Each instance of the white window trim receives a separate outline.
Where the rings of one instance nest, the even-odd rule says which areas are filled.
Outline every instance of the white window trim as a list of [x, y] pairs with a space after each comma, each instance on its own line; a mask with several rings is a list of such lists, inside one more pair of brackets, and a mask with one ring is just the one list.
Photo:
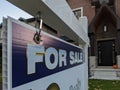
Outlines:
[[72, 9], [73, 12], [79, 10], [81, 10], [81, 17], [83, 17], [83, 7], [79, 7], [79, 8]]

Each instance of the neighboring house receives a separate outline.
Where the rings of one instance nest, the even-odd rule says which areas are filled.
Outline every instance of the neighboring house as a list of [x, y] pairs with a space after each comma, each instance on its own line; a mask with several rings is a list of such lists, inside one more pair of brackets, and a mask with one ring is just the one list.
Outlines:
[[[59, 32], [59, 31], [52, 28], [43, 22], [42, 27], [42, 31], [44, 31], [50, 34], [62, 39], [70, 43], [77, 45], [77, 42], [76, 42], [63, 34]], [[33, 18], [26, 19], [22, 18], [19, 18], [19, 20], [33, 26], [34, 28], [35, 26], [35, 22], [36, 24], [34, 16]]]
[[[46, 32], [55, 36], [58, 36], [58, 34], [57, 30], [54, 29], [50, 27], [46, 24], [43, 22], [42, 26], [42, 30]], [[19, 20], [28, 24], [34, 27], [35, 27], [36, 22], [34, 17], [32, 18], [27, 19], [21, 18], [19, 18]]]

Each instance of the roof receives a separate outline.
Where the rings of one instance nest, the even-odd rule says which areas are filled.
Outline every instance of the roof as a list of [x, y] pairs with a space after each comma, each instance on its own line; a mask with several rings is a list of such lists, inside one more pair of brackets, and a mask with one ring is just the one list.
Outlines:
[[107, 4], [103, 4], [100, 9], [95, 16], [92, 21], [90, 25], [89, 26], [89, 33], [94, 33], [95, 31], [93, 30], [96, 30], [98, 26], [102, 23], [103, 20], [106, 20], [112, 23], [114, 27], [116, 27], [117, 29], [118, 17], [115, 13]]
[[33, 18], [31, 18], [25, 19], [21, 17], [18, 19], [21, 21], [27, 22], [25, 23], [30, 22], [34, 22], [35, 20], [34, 16]]

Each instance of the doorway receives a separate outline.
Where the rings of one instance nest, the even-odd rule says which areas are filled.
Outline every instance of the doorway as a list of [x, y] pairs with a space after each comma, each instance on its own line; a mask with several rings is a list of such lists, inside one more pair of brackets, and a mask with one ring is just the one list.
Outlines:
[[115, 54], [115, 40], [106, 40], [104, 41], [99, 41], [97, 42], [98, 50], [98, 66], [113, 66], [111, 65], [115, 64], [116, 60], [115, 59], [116, 55]]

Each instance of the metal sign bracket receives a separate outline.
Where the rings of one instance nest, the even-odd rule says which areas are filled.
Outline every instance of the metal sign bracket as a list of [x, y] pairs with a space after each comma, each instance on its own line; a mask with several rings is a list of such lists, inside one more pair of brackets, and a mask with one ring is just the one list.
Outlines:
[[33, 39], [37, 45], [38, 44], [40, 43], [41, 40], [42, 42], [41, 37], [40, 33], [41, 35], [42, 25], [43, 22], [41, 12], [38, 11], [35, 17], [35, 28], [40, 30], [38, 32], [36, 29], [36, 32], [33, 38]]

